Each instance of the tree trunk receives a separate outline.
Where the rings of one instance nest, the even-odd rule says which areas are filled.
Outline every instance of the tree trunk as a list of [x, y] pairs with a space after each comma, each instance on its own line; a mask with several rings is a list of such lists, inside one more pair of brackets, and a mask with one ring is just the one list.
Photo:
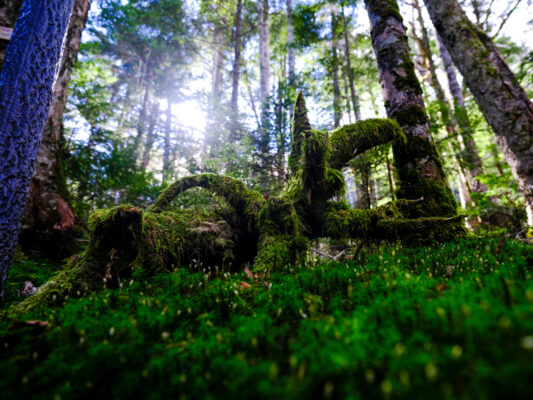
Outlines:
[[454, 113], [455, 119], [459, 127], [460, 133], [459, 137], [461, 141], [462, 159], [465, 164], [470, 176], [471, 187], [472, 191], [479, 193], [485, 192], [487, 189], [486, 185], [481, 183], [474, 178], [483, 173], [483, 168], [481, 159], [478, 152], [477, 146], [474, 140], [470, 121], [467, 113], [461, 88], [458, 82], [454, 65], [450, 55], [443, 43], [439, 35], [437, 34], [439, 47], [439, 51], [448, 80], [449, 88], [451, 94], [454, 101]]
[[71, 15], [58, 75], [55, 85], [52, 102], [43, 134], [34, 175], [31, 183], [29, 196], [22, 219], [19, 241], [23, 247], [38, 249], [51, 258], [61, 260], [73, 253], [79, 223], [72, 210], [70, 203], [70, 195], [67, 189], [64, 154], [63, 115], [65, 110], [68, 92], [68, 88], [73, 68], [76, 62], [81, 40], [82, 33], [85, 27], [91, 2], [90, 0], [75, 0], [73, 10]]
[[145, 90], [142, 103], [138, 121], [137, 122], [137, 134], [134, 140], [132, 151], [133, 157], [137, 158], [138, 149], [143, 140], [144, 132], [145, 134], [146, 117], [148, 110], [148, 106], [150, 99], [150, 94], [152, 83], [153, 78], [152, 77], [151, 69], [147, 67], [146, 73], [145, 82]]
[[171, 143], [171, 133], [172, 125], [171, 127], [172, 115], [172, 105], [169, 99], [167, 97], [166, 123], [165, 128], [164, 145], [163, 164], [163, 168], [162, 181], [165, 182], [169, 177], [171, 170], [170, 159]]
[[372, 29], [371, 33], [373, 45], [377, 59], [379, 74], [387, 115], [398, 122], [407, 138], [406, 144], [394, 143], [393, 148], [398, 179], [398, 187], [397, 198], [402, 199], [425, 199], [419, 212], [439, 216], [456, 216], [457, 205], [454, 197], [447, 183], [440, 158], [433, 141], [422, 95], [422, 91], [414, 70], [414, 65], [411, 60], [406, 33], [396, 0], [365, 0]]
[[490, 39], [469, 20], [456, 0], [424, 0], [431, 18], [455, 64], [459, 69], [485, 117], [495, 132], [496, 139], [525, 197], [528, 210], [528, 224], [533, 227], [533, 146], [530, 145], [533, 132], [533, 105], [523, 88], [518, 84], [516, 78], [507, 65]]
[[450, 105], [444, 90], [438, 78], [431, 48], [429, 33], [426, 28], [418, 0], [413, 0], [412, 6], [417, 10], [417, 19], [419, 24], [421, 37], [417, 35], [414, 23], [412, 25], [412, 33], [420, 51], [420, 55], [425, 62], [427, 70], [426, 80], [433, 89], [437, 99], [442, 121], [447, 133], [447, 142], [459, 175], [459, 188], [461, 201], [461, 205], [464, 209], [466, 204], [471, 205], [472, 201], [469, 188], [463, 179], [467, 171], [465, 167], [465, 163], [461, 163], [456, 155], [460, 152], [460, 141], [458, 139], [459, 133], [455, 122], [450, 115]]
[[27, 0], [23, 4], [18, 22], [6, 53], [5, 63], [0, 76], [0, 254], [0, 300], [3, 300], [6, 280], [11, 266], [19, 228], [37, 158], [41, 137], [53, 97], [53, 87], [60, 60], [63, 42], [75, 0], [52, 0], [45, 2], [34, 0]]
[[352, 105], [354, 112], [356, 122], [357, 121], [361, 120], [361, 114], [360, 110], [359, 97], [355, 87], [353, 72], [351, 65], [351, 60], [349, 39], [347, 21], [344, 13], [344, 9], [342, 9], [341, 14], [342, 14], [344, 39], [345, 51], [346, 67], [350, 85], [350, 90]]
[[338, 25], [337, 18], [332, 11], [331, 18], [331, 41], [332, 63], [332, 75], [333, 97], [334, 125], [337, 129], [340, 125], [342, 114], [341, 99], [341, 95], [339, 81], [339, 71], [338, 44], [338, 40], [337, 33]]
[[293, 88], [295, 81], [295, 62], [294, 39], [294, 29], [293, 25], [292, 4], [292, 0], [286, 0], [287, 14], [287, 33], [288, 55], [288, 67], [289, 85]]
[[233, 79], [231, 101], [231, 123], [229, 141], [233, 144], [239, 137], [239, 123], [238, 125], [239, 115], [238, 101], [239, 91], [240, 65], [241, 61], [241, 51], [242, 45], [241, 41], [242, 15], [242, 0], [238, 0], [237, 2], [235, 18], [235, 38], [234, 61], [232, 75]]
[[159, 103], [156, 101], [154, 101], [151, 112], [150, 117], [150, 123], [148, 129], [147, 136], [144, 148], [142, 159], [142, 167], [145, 171], [150, 162], [151, 156], [150, 154], [152, 149], [155, 138], [155, 133], [157, 122], [159, 118]]
[[260, 84], [261, 121], [263, 133], [262, 138], [262, 149], [263, 151], [267, 150], [268, 144], [268, 132], [269, 120], [268, 111], [269, 109], [268, 100], [270, 85], [270, 73], [269, 62], [270, 58], [269, 53], [269, 5], [268, 0], [260, 0], [256, 3], [258, 8], [259, 40]]
[[358, 197], [358, 209], [370, 209], [371, 205], [370, 180], [370, 164], [364, 164], [359, 168], [360, 175], [360, 179], [356, 182], [357, 187]]
[[[0, 7], [0, 27], [9, 28], [13, 28], [17, 19], [22, 2], [22, 0], [3, 0]], [[10, 40], [0, 39], [0, 71], [4, 61], [6, 49]]]

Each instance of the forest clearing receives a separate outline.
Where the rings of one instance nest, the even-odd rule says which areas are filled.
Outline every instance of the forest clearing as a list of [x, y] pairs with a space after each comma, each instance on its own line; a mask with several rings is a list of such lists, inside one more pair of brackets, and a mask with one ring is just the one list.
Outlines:
[[532, 31], [531, 1], [427, 0], [304, 1], [194, 0], [8, 0], [0, 5], [0, 388], [1, 398], [55, 398], [529, 398], [533, 376], [533, 103], [533, 50], [525, 32]]

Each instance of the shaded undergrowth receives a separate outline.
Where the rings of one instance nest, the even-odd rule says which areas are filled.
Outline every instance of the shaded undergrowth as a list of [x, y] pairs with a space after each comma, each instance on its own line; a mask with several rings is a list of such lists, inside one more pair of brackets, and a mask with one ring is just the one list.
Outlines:
[[[469, 239], [437, 246], [406, 249], [388, 247], [355, 261], [330, 263], [313, 267], [288, 267], [263, 280], [242, 274], [181, 270], [148, 278], [137, 274], [120, 289], [100, 291], [82, 299], [68, 299], [63, 306], [36, 309], [18, 319], [0, 321], [0, 392], [3, 398], [252, 398], [490, 398], [526, 398], [531, 391], [533, 376], [533, 314], [532, 247], [516, 242], [497, 239]], [[11, 278], [26, 280], [20, 262], [14, 268]], [[20, 321], [45, 321], [49, 323], [24, 323]]]

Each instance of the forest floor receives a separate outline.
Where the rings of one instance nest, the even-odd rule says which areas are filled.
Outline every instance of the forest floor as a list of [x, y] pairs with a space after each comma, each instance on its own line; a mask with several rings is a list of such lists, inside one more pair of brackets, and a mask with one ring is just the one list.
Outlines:
[[[100, 398], [232, 398], [423, 398], [529, 398], [533, 389], [533, 246], [510, 240], [478, 238], [419, 248], [383, 247], [360, 255], [357, 261], [333, 262], [312, 267], [289, 267], [263, 280], [247, 274], [208, 273], [181, 268], [172, 273], [147, 278], [137, 274], [120, 289], [99, 291], [85, 298], [72, 298], [56, 308], [42, 307], [16, 320], [6, 319], [0, 322], [0, 392], [3, 399], [41, 398], [45, 399]], [[34, 260], [19, 256], [11, 272], [8, 304], [17, 300], [15, 290], [27, 280], [40, 285], [52, 274], [55, 266], [43, 260]]]

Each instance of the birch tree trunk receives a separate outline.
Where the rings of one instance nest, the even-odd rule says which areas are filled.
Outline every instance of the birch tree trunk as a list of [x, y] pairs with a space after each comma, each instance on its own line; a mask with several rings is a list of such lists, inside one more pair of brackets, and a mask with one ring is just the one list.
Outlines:
[[495, 133], [497, 141], [524, 195], [528, 211], [528, 224], [533, 227], [533, 147], [530, 142], [533, 135], [533, 105], [524, 90], [517, 82], [516, 78], [507, 65], [490, 39], [470, 21], [456, 0], [424, 0], [433, 23], [446, 47], [487, 120]]
[[419, 213], [437, 216], [452, 216], [457, 214], [457, 204], [446, 180], [441, 161], [432, 139], [421, 88], [415, 73], [409, 50], [405, 27], [396, 0], [365, 0], [371, 26], [372, 41], [377, 59], [379, 74], [387, 115], [398, 122], [407, 138], [406, 145], [397, 143], [393, 145], [398, 182], [397, 198], [402, 199], [424, 199]]
[[0, 77], [0, 300], [3, 300], [6, 280], [11, 266], [19, 228], [37, 158], [39, 144], [53, 97], [53, 87], [61, 57], [61, 51], [73, 6], [75, 0], [50, 0], [46, 2], [35, 0], [26, 0], [22, 6], [12, 39], [7, 49], [5, 61]]

